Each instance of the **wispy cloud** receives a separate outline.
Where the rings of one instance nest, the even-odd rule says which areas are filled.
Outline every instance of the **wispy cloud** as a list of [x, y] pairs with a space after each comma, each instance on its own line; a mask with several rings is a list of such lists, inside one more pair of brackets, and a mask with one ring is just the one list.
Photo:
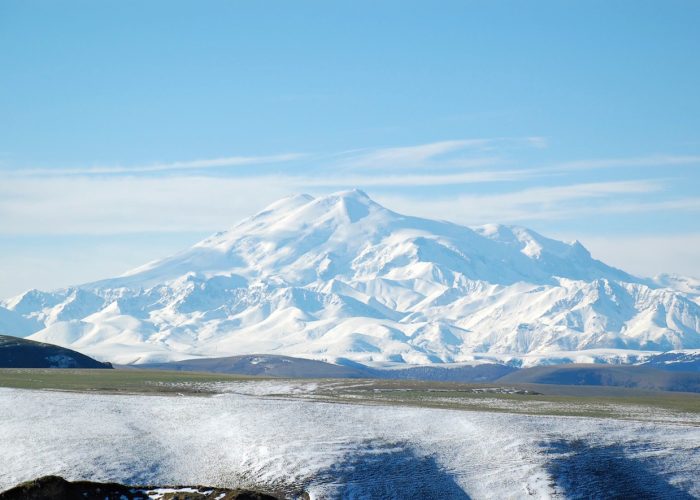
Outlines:
[[[672, 155], [572, 161], [548, 167], [508, 168], [482, 153], [516, 144], [520, 147], [533, 148], [546, 146], [546, 140], [540, 137], [444, 140], [415, 146], [361, 150], [332, 155], [288, 153], [264, 156], [235, 156], [126, 167], [99, 167], [23, 170], [20, 175], [0, 171], [0, 233], [114, 233], [140, 231], [169, 231], [214, 230], [229, 226], [268, 203], [293, 192], [321, 193], [343, 188], [358, 187], [370, 190], [380, 202], [398, 211], [469, 224], [579, 218], [584, 215], [629, 214], [657, 211], [700, 211], [700, 197], [674, 196], [668, 189], [670, 180], [619, 180], [612, 182], [581, 182], [582, 174], [551, 176], [554, 171], [578, 170], [650, 165], [690, 165], [700, 157]], [[226, 172], [203, 172], [209, 169], [270, 164], [280, 168], [232, 169]], [[378, 164], [392, 164], [385, 168], [366, 168]], [[468, 165], [463, 168], [451, 168], [460, 162]], [[347, 168], [331, 168], [344, 162]], [[139, 175], [160, 172], [164, 175]]]
[[[0, 234], [70, 233], [107, 234], [140, 231], [212, 231], [227, 227], [260, 209], [267, 204], [292, 192], [313, 191], [327, 192], [328, 184], [306, 177], [273, 176], [237, 178], [199, 177], [188, 176], [157, 178], [150, 177], [97, 177], [31, 178], [16, 178], [0, 184]], [[643, 195], [660, 190], [659, 184], [646, 181], [625, 182], [589, 183], [531, 189], [488, 195], [458, 196], [436, 196], [429, 199], [400, 195], [375, 195], [378, 201], [401, 212], [471, 224], [547, 219], [578, 215], [591, 210], [638, 211], [645, 210], [700, 210], [700, 201], [695, 199], [660, 202], [651, 205], [635, 200], [628, 202], [610, 201], [624, 195]], [[434, 180], [419, 176], [406, 182], [424, 183]], [[395, 181], [387, 178], [384, 183], [376, 182], [379, 189]], [[444, 176], [436, 176], [435, 181], [445, 182]], [[346, 185], [341, 187], [358, 185], [352, 181]]]
[[205, 169], [228, 167], [239, 167], [252, 165], [271, 164], [288, 162], [304, 158], [306, 154], [296, 153], [286, 153], [277, 155], [255, 156], [235, 156], [172, 162], [130, 166], [100, 166], [65, 168], [31, 168], [11, 171], [13, 175], [33, 176], [44, 175], [64, 176], [69, 175], [100, 175], [121, 174], [125, 175], [190, 170], [195, 171]]
[[0, 233], [112, 233], [142, 231], [166, 231], [217, 230], [229, 226], [273, 201], [294, 192], [325, 192], [329, 190], [356, 186], [381, 188], [494, 182], [511, 178], [521, 174], [504, 172], [468, 172], [459, 174], [399, 176], [339, 176], [330, 178], [320, 177], [280, 175], [259, 175], [244, 177], [174, 176], [157, 177], [147, 176], [94, 176], [18, 177], [5, 179], [0, 185]]
[[487, 170], [485, 171], [471, 171], [456, 173], [388, 175], [384, 174], [372, 175], [352, 175], [311, 178], [305, 177], [289, 178], [289, 183], [311, 188], [330, 187], [392, 187], [451, 186], [465, 184], [472, 184], [489, 183], [520, 180], [534, 174], [525, 170]]
[[[543, 137], [450, 140], [407, 146], [312, 154], [289, 153], [255, 156], [230, 156], [127, 166], [105, 165], [65, 168], [16, 169], [5, 163], [0, 167], [0, 236], [15, 242], [17, 234], [50, 239], [57, 235], [93, 235], [93, 241], [117, 240], [129, 233], [150, 234], [151, 240], [160, 241], [164, 232], [180, 235], [212, 232], [230, 227], [275, 200], [293, 193], [308, 192], [317, 195], [352, 187], [365, 188], [375, 200], [398, 212], [473, 225], [494, 222], [532, 225], [552, 236], [550, 229], [573, 228], [569, 239], [578, 238], [598, 257], [642, 275], [650, 269], [698, 274], [697, 254], [698, 226], [691, 227], [696, 212], [700, 218], [700, 198], [690, 189], [697, 176], [700, 156], [656, 155], [590, 159], [553, 163], [536, 160], [548, 145]], [[43, 267], [14, 255], [0, 270], [6, 282], [54, 273], [50, 267], [67, 261], [52, 248], [41, 252]], [[597, 232], [599, 220], [609, 218], [631, 229], [663, 233], [655, 213], [667, 213], [677, 229], [686, 223], [687, 231], [673, 240], [661, 235], [627, 239]], [[116, 263], [130, 246], [112, 244], [112, 252], [96, 249], [99, 259]], [[140, 254], [128, 266], [171, 251], [159, 250], [152, 255]], [[86, 252], [65, 252], [79, 262]], [[116, 273], [100, 263], [98, 267], [107, 275]], [[143, 245], [141, 251], [153, 251], [153, 245]], [[87, 265], [69, 264], [85, 269]]]
[[[332, 154], [313, 154], [291, 152], [272, 155], [219, 157], [128, 166], [122, 165], [108, 165], [44, 168], [3, 169], [3, 175], [24, 176], [127, 175], [157, 173], [178, 175], [182, 172], [259, 165], [274, 165], [306, 160], [306, 166], [333, 170], [329, 167], [340, 167], [339, 171], [347, 172], [360, 171], [370, 168], [380, 176], [382, 171], [403, 170], [421, 170], [426, 167], [433, 168], [451, 169], [500, 168], [512, 161], [502, 157], [503, 152], [514, 146], [538, 149], [547, 147], [548, 141], [545, 137], [533, 136], [518, 138], [481, 138], [441, 141], [411, 146], [353, 150]], [[559, 172], [613, 168], [679, 166], [700, 166], [700, 155], [651, 155], [636, 157], [585, 159], [565, 162], [547, 166], [522, 167], [519, 171], [528, 171], [530, 176]], [[361, 184], [374, 186], [389, 185], [392, 181], [390, 177], [381, 177], [372, 181], [365, 179]], [[450, 181], [446, 175], [442, 180], [434, 175], [426, 179], [426, 185], [439, 185]], [[507, 172], [493, 175], [494, 179], [512, 179], [516, 171], [511, 169]], [[326, 181], [316, 180], [317, 185], [330, 186], [349, 183], [330, 179]], [[418, 176], [398, 181], [399, 185], [411, 185], [419, 182]], [[473, 176], [477, 183], [487, 176], [483, 172]], [[469, 176], [460, 174], [465, 180], [460, 182], [470, 182]]]
[[281, 179], [256, 177], [240, 179], [203, 176], [119, 176], [115, 177], [93, 176], [65, 176], [67, 177], [21, 178], [7, 179], [0, 183], [0, 233], [9, 234], [112, 234], [138, 232], [197, 231], [213, 231], [228, 227], [272, 202], [295, 191]]
[[531, 146], [538, 149], [544, 149], [549, 146], [549, 142], [546, 137], [538, 136], [533, 136], [529, 137], [526, 137], [524, 140]]
[[662, 202], [647, 202], [627, 199], [619, 200], [624, 196], [643, 195], [660, 191], [662, 187], [658, 182], [646, 181], [617, 181], [615, 182], [581, 183], [546, 187], [539, 187], [486, 195], [443, 196], [438, 199], [423, 200], [408, 196], [380, 195], [379, 199], [397, 210], [433, 218], [450, 219], [458, 223], [471, 224], [479, 224], [491, 222], [511, 222], [556, 219], [571, 217], [579, 217], [583, 214], [603, 213], [615, 211], [622, 212], [626, 210], [630, 212], [661, 210], [693, 210], [700, 209], [699, 200], [695, 198]]
[[565, 162], [550, 167], [551, 170], [561, 171], [572, 170], [582, 170], [612, 168], [647, 167], [694, 165], [700, 166], [700, 156], [656, 155], [648, 156], [620, 158], [587, 159]]
[[[502, 161], [497, 154], [502, 150], [515, 146], [541, 149], [547, 146], [547, 138], [539, 137], [525, 137], [521, 138], [479, 138], [443, 141], [400, 147], [391, 147], [351, 151], [339, 155], [338, 162], [341, 166], [359, 168], [387, 169], [410, 168], [415, 168], [439, 165], [444, 166], [462, 167], [466, 168], [493, 165]], [[477, 152], [479, 156], [472, 156]]]
[[468, 140], [461, 140], [443, 141], [413, 146], [384, 148], [357, 154], [345, 160], [346, 162], [358, 167], [375, 166], [379, 165], [389, 167], [398, 166], [417, 166], [433, 158], [453, 152], [475, 147], [484, 147], [489, 143], [489, 139], [472, 139]]

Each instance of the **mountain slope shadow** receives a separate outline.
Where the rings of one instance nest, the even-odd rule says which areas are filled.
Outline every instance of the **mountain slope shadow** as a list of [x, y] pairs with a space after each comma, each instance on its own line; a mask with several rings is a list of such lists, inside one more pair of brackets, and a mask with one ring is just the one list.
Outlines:
[[447, 470], [440, 466], [432, 456], [419, 456], [407, 446], [384, 444], [371, 444], [367, 447], [347, 456], [343, 460], [320, 472], [315, 476], [313, 483], [332, 488], [332, 498], [351, 499], [364, 499], [371, 498], [394, 499], [414, 498], [419, 499], [448, 499], [469, 500], [469, 496], [464, 492]]
[[619, 445], [593, 446], [581, 440], [560, 440], [544, 444], [545, 451], [553, 456], [548, 465], [548, 471], [556, 483], [557, 488], [569, 499], [629, 499], [633, 498], [656, 499], [690, 499], [695, 498], [677, 486], [672, 484], [656, 466], [653, 459], [634, 458], [629, 456], [629, 450]]

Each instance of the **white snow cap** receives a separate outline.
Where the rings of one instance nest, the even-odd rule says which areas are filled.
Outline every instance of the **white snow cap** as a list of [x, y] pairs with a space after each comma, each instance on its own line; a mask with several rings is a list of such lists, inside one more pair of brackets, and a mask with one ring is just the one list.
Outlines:
[[[149, 360], [259, 353], [285, 354], [332, 361], [343, 357], [365, 363], [398, 362], [418, 364], [483, 360], [620, 359], [628, 352], [700, 348], [700, 310], [689, 281], [668, 278], [660, 284], [633, 276], [594, 259], [580, 243], [556, 241], [523, 227], [492, 224], [474, 228], [399, 214], [379, 205], [358, 189], [317, 197], [302, 194], [284, 198], [254, 215], [176, 255], [141, 266], [117, 278], [86, 284], [75, 289], [46, 292], [33, 291], [0, 304], [0, 326], [5, 322], [10, 333], [59, 344], [111, 361], [129, 363]], [[581, 349], [593, 354], [580, 356]]]

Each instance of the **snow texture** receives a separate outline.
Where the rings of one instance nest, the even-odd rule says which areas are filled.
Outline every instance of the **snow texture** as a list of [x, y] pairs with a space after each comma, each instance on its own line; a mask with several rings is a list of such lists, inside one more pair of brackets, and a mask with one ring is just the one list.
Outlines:
[[555, 241], [523, 227], [490, 225], [474, 228], [397, 214], [376, 203], [356, 189], [318, 198], [302, 195], [283, 199], [227, 231], [216, 234], [178, 254], [137, 268], [120, 277], [51, 292], [34, 290], [0, 303], [0, 327], [7, 333], [56, 344], [116, 363], [143, 363], [201, 357], [267, 353], [334, 361], [344, 358], [363, 363], [393, 363], [406, 364], [461, 363], [492, 359], [524, 365], [566, 361], [634, 361], [650, 352], [700, 348], [700, 309], [697, 282], [687, 278], [663, 276], [654, 280], [635, 277], [596, 260], [580, 243]]
[[43, 474], [59, 474], [70, 480], [118, 481], [130, 484], [199, 484], [228, 487], [268, 487], [294, 494], [303, 489], [316, 498], [603, 498], [615, 493], [624, 498], [688, 498], [700, 496], [700, 426], [587, 418], [530, 416], [498, 413], [324, 403], [229, 393], [214, 397], [135, 396], [87, 394], [0, 389], [0, 438], [4, 464], [0, 471], [0, 490]]

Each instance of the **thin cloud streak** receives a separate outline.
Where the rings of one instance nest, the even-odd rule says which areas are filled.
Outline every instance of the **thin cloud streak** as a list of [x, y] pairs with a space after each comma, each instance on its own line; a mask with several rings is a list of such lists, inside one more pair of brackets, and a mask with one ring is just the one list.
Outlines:
[[[616, 182], [586, 183], [540, 188], [531, 188], [518, 191], [488, 195], [476, 195], [448, 197], [428, 201], [402, 196], [379, 196], [378, 199], [399, 211], [428, 217], [444, 219], [448, 215], [454, 222], [473, 225], [494, 222], [515, 222], [529, 220], [548, 220], [614, 211], [631, 213], [658, 210], [693, 210], [700, 209], [697, 198], [661, 202], [624, 201], [605, 204], [605, 200], [615, 197], [645, 194], [661, 191], [661, 187], [658, 183], [649, 181], [618, 181]], [[597, 199], [597, 205], [587, 206], [581, 203]]]
[[[36, 176], [129, 175], [156, 173], [166, 174], [170, 172], [179, 175], [184, 171], [195, 171], [257, 165], [276, 165], [295, 162], [304, 159], [309, 160], [306, 166], [326, 171], [331, 170], [360, 173], [368, 169], [380, 175], [398, 169], [433, 169], [446, 169], [450, 170], [501, 167], [513, 161], [501, 156], [512, 145], [537, 149], [548, 148], [548, 141], [545, 137], [531, 136], [518, 138], [498, 137], [440, 141], [410, 146], [352, 150], [335, 153], [313, 154], [292, 152], [272, 155], [248, 156], [234, 156], [159, 163], [132, 166], [108, 165], [83, 167], [3, 169], [0, 173], [5, 176], [28, 177]], [[700, 155], [651, 155], [638, 157], [586, 159], [563, 162], [547, 166], [522, 166], [517, 170], [535, 175], [613, 168], [655, 167], [668, 166], [700, 166]], [[381, 179], [373, 183], [364, 181], [364, 185], [380, 186], [387, 183]], [[334, 178], [322, 185], [337, 185]], [[415, 181], [405, 181], [400, 185], [410, 185]], [[428, 184], [435, 185], [441, 184], [436, 181]], [[478, 152], [482, 155], [465, 154]]]
[[[601, 214], [631, 214], [656, 211], [700, 212], [700, 198], [660, 195], [674, 180], [665, 179], [600, 182], [566, 181], [566, 176], [551, 176], [558, 171], [650, 165], [690, 165], [700, 157], [670, 155], [566, 162], [550, 167], [486, 168], [495, 158], [466, 156], [459, 153], [468, 149], [484, 151], [502, 144], [520, 143], [535, 147], [546, 139], [535, 137], [444, 141], [402, 148], [350, 151], [336, 155], [305, 155], [294, 153], [266, 156], [242, 156], [184, 161], [133, 167], [101, 167], [66, 169], [33, 169], [18, 175], [0, 173], [0, 234], [74, 233], [97, 234], [148, 231], [212, 231], [227, 227], [268, 203], [294, 192], [325, 193], [332, 190], [359, 187], [372, 191], [377, 200], [397, 211], [468, 224], [574, 219]], [[399, 172], [391, 168], [366, 169], [361, 162], [391, 159], [423, 167]], [[280, 165], [276, 172], [266, 169], [233, 170], [225, 175], [218, 172], [202, 172], [207, 169], [265, 164]], [[490, 184], [488, 193], [455, 195], [454, 187], [472, 185], [471, 193], [481, 184]], [[514, 190], [513, 182], [534, 186], [535, 180], [546, 176], [548, 185], [558, 178], [559, 186], [537, 186]], [[302, 175], [294, 162], [303, 157], [316, 164]], [[330, 168], [348, 160], [361, 161], [348, 169]], [[418, 198], [412, 195], [420, 188], [427, 188], [430, 198]], [[164, 175], [138, 175], [162, 171]], [[462, 161], [464, 168], [455, 168]]]
[[324, 187], [405, 187], [438, 186], [466, 184], [489, 183], [519, 180], [534, 175], [528, 171], [520, 170], [509, 170], [507, 171], [475, 171], [457, 173], [435, 174], [389, 175], [343, 176], [320, 178], [301, 178], [289, 177], [289, 182], [298, 186], [315, 188]]
[[467, 150], [493, 151], [498, 144], [509, 143], [525, 144], [537, 148], [545, 147], [547, 139], [540, 137], [526, 137], [524, 138], [484, 138], [442, 141], [410, 146], [373, 149], [361, 149], [327, 154], [289, 153], [255, 156], [236, 156], [158, 163], [130, 166], [114, 165], [44, 168], [7, 169], [1, 174], [15, 176], [28, 176], [125, 175], [193, 171], [216, 168], [285, 163], [307, 159], [313, 164], [354, 169], [380, 166], [385, 169], [428, 166], [438, 158], [441, 165], [453, 168], [470, 168], [491, 166], [503, 161], [493, 157], [451, 157], [448, 162], [442, 156]]
[[632, 201], [616, 202], [603, 202], [595, 206], [575, 206], [566, 208], [546, 210], [531, 212], [523, 212], [509, 220], [514, 221], [529, 221], [538, 220], [542, 221], [553, 220], [562, 220], [580, 218], [584, 216], [596, 216], [616, 214], [623, 214], [627, 215], [647, 213], [670, 212], [693, 212], [700, 211], [700, 198], [682, 198], [681, 199], [652, 202], [636, 202]]
[[469, 172], [461, 174], [373, 177], [338, 177], [330, 179], [295, 176], [271, 176], [229, 177], [183, 176], [151, 177], [128, 176], [108, 177], [101, 176], [23, 177], [11, 178], [0, 184], [0, 233], [112, 233], [142, 231], [169, 231], [216, 230], [230, 225], [264, 205], [294, 192], [313, 191], [325, 191], [329, 188], [415, 186], [450, 184], [495, 182], [513, 178], [521, 172]]
[[19, 178], [0, 184], [0, 233], [9, 234], [112, 234], [142, 232], [214, 231], [231, 226], [257, 209], [290, 194], [290, 187], [283, 181], [272, 180], [264, 184], [259, 177], [245, 179], [185, 176], [173, 177], [102, 177], [82, 176], [78, 177], [36, 178]]
[[348, 161], [355, 166], [362, 167], [380, 165], [385, 165], [389, 167], [393, 165], [418, 165], [438, 156], [453, 152], [462, 150], [468, 147], [483, 147], [489, 143], [490, 139], [472, 139], [470, 140], [463, 140], [443, 141], [413, 146], [378, 149], [351, 159]]
[[[59, 234], [63, 233], [112, 234], [145, 231], [213, 231], [228, 227], [270, 203], [293, 192], [327, 192], [326, 186], [308, 178], [277, 176], [239, 178], [197, 177], [188, 176], [160, 178], [144, 177], [122, 177], [85, 177], [15, 179], [0, 185], [0, 234]], [[500, 194], [433, 198], [429, 201], [407, 196], [374, 195], [378, 201], [400, 212], [441, 219], [450, 218], [456, 223], [477, 224], [489, 222], [509, 222], [579, 216], [583, 213], [636, 212], [647, 210], [700, 210], [700, 199], [690, 199], [648, 203], [635, 200], [619, 201], [620, 197], [644, 195], [662, 189], [657, 183], [646, 181], [588, 183], [542, 188], [533, 188]], [[594, 199], [595, 205], [587, 206]]]
[[651, 155], [653, 156], [639, 157], [617, 158], [589, 159], [581, 160], [560, 163], [548, 168], [552, 171], [567, 171], [610, 168], [617, 168], [667, 166], [700, 165], [700, 156]]
[[83, 175], [96, 175], [154, 173], [173, 171], [210, 169], [214, 168], [231, 167], [289, 162], [301, 159], [308, 155], [297, 153], [286, 153], [277, 155], [257, 156], [239, 156], [183, 161], [136, 166], [108, 166], [61, 168], [34, 168], [12, 171], [11, 175], [24, 176], [40, 176], [49, 175], [60, 176]]
[[[514, 145], [525, 146], [538, 149], [547, 148], [547, 138], [534, 136], [519, 138], [481, 138], [441, 141], [416, 145], [351, 151], [340, 155], [339, 165], [344, 167], [389, 169], [426, 167], [436, 164], [443, 166], [457, 165], [461, 167], [471, 167], [493, 165], [503, 160], [497, 157], [469, 157], [463, 156], [467, 151], [492, 152], [506, 145]], [[454, 155], [459, 153], [458, 157], [459, 161], [455, 161]], [[449, 156], [449, 160], [445, 160], [444, 156]]]

